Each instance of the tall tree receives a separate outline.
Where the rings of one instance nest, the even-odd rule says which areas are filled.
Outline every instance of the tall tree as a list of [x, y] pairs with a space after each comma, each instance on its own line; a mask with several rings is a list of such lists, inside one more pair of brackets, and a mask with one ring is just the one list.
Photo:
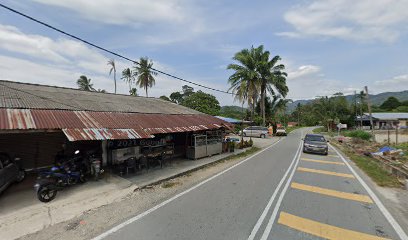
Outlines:
[[114, 81], [114, 91], [115, 95], [117, 93], [116, 78], [116, 67], [114, 59], [110, 59], [107, 64], [108, 65], [110, 66], [109, 75], [113, 74], [112, 73], [113, 71]]
[[146, 97], [148, 97], [148, 88], [150, 88], [155, 85], [155, 80], [154, 76], [156, 76], [158, 72], [156, 72], [151, 69], [153, 65], [153, 62], [146, 57], [142, 58], [140, 58], [139, 64], [134, 66], [134, 76], [138, 78], [136, 83], [140, 88], [144, 88], [146, 93]]
[[258, 94], [260, 75], [258, 71], [259, 59], [259, 55], [256, 48], [251, 47], [251, 49], [244, 49], [234, 55], [233, 59], [238, 63], [229, 64], [226, 68], [234, 71], [234, 73], [229, 77], [228, 81], [231, 86], [230, 89], [235, 95], [235, 99], [240, 101], [243, 105], [246, 101], [251, 112], [251, 118], [253, 118], [254, 110]]
[[183, 98], [183, 94], [182, 94], [179, 92], [174, 92], [169, 95], [171, 96], [169, 96], [171, 101], [175, 103], [180, 104], [182, 102]]
[[77, 85], [80, 90], [89, 91], [95, 91], [94, 87], [93, 89], [93, 84], [91, 83], [91, 79], [86, 77], [85, 75], [81, 75], [77, 81]]
[[183, 85], [185, 86], [182, 86], [183, 96], [184, 98], [189, 96], [194, 93], [194, 88], [187, 85]]
[[261, 106], [260, 104], [262, 114], [263, 126], [265, 126], [265, 118], [266, 120], [265, 111], [265, 99], [268, 92], [273, 96], [279, 95], [285, 98], [289, 90], [286, 84], [287, 73], [285, 71], [284, 73], [285, 67], [283, 64], [277, 64], [282, 59], [278, 56], [274, 56], [271, 60], [269, 51], [264, 51], [262, 45], [257, 48], [257, 54], [260, 54], [259, 72], [261, 77], [260, 82], [260, 88]]
[[182, 102], [182, 105], [210, 115], [218, 115], [218, 114], [220, 110], [220, 106], [218, 101], [215, 96], [202, 92], [203, 91], [198, 91], [185, 98]]
[[122, 75], [121, 79], [125, 81], [125, 82], [129, 84], [129, 93], [132, 89], [132, 85], [135, 81], [135, 79], [133, 73], [130, 68], [127, 68], [122, 71]]

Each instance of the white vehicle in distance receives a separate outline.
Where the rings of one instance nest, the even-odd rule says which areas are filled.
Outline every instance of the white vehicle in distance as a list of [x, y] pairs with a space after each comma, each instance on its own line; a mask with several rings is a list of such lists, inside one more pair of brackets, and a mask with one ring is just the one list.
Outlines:
[[252, 126], [245, 128], [243, 131], [243, 136], [250, 137], [255, 137], [266, 138], [267, 135], [268, 137], [268, 128], [259, 126]]
[[277, 128], [276, 132], [276, 136], [287, 136], [287, 133], [285, 128], [281, 127], [279, 128]]

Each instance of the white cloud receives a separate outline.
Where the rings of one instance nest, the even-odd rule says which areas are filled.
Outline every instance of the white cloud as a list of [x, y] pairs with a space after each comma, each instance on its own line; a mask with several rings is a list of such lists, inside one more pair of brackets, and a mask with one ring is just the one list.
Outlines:
[[[76, 81], [79, 76], [84, 74], [83, 72], [66, 68], [57, 67], [51, 64], [37, 63], [33, 61], [26, 60], [13, 57], [3, 56], [0, 55], [0, 79], [13, 81], [33, 83], [66, 87], [76, 88]], [[108, 77], [95, 74], [90, 75], [86, 75], [91, 78], [95, 88], [107, 89], [109, 92], [113, 92], [113, 80], [109, 79]]]
[[186, 18], [186, 14], [189, 13], [182, 3], [186, 1], [180, 0], [157, 0], [153, 1], [145, 0], [123, 0], [119, 1], [105, 0], [89, 0], [85, 1], [81, 0], [75, 0], [65, 1], [61, 0], [57, 1], [51, 0], [33, 0], [33, 1], [49, 5], [65, 8], [78, 13], [85, 18], [95, 21], [111, 24], [120, 24], [135, 25], [148, 23], [165, 22], [181, 22]]
[[403, 74], [405, 75], [401, 75], [395, 76], [389, 79], [375, 81], [373, 85], [371, 86], [371, 90], [377, 93], [390, 91], [390, 92], [394, 91], [398, 91], [407, 90], [408, 88], [408, 74]]
[[50, 62], [58, 66], [69, 66], [92, 71], [102, 74], [107, 72], [107, 68], [106, 63], [108, 59], [103, 55], [97, 51], [88, 47], [82, 43], [72, 40], [61, 38], [55, 40], [44, 36], [24, 33], [14, 26], [4, 25], [0, 25], [0, 49], [19, 54], [24, 55], [33, 59]]
[[314, 74], [320, 72], [320, 68], [319, 66], [311, 65], [303, 65], [299, 67], [294, 71], [292, 71], [288, 72], [288, 81], [298, 79], [302, 77]]
[[370, 41], [377, 40], [387, 42], [393, 42], [400, 36], [403, 31], [407, 31], [406, 24], [408, 24], [408, 1], [404, 0], [361, 0], [357, 1], [351, 0], [313, 0], [303, 4], [295, 6], [284, 14], [284, 19], [295, 28], [295, 32], [286, 32], [278, 33], [278, 35], [290, 37], [311, 36], [332, 37], [350, 40], [365, 41]]
[[[0, 24], [0, 50], [6, 51], [23, 57], [0, 55], [0, 79], [5, 79], [13, 81], [17, 81], [76, 88], [76, 80], [81, 75], [85, 75], [92, 79], [95, 88], [105, 89], [109, 92], [113, 92], [113, 76], [109, 76], [109, 67], [107, 64], [108, 58], [99, 52], [79, 42], [62, 38], [55, 40], [44, 36], [38, 35], [25, 34], [15, 27]], [[180, 90], [183, 83], [160, 74], [156, 78], [156, 86], [149, 90], [151, 96], [169, 95], [171, 92]], [[131, 63], [116, 59], [118, 93], [128, 94], [129, 87], [121, 78], [121, 74], [122, 70], [128, 67], [133, 67]], [[154, 61], [154, 67], [163, 71], [173, 73], [174, 69], [170, 66], [156, 61]], [[144, 95], [141, 89], [139, 89], [139, 94]]]
[[[380, 80], [375, 82], [375, 85], [378, 86], [385, 86], [393, 84], [397, 84], [401, 86], [400, 87], [404, 87], [408, 86], [408, 74], [404, 74], [406, 75], [402, 75], [396, 76], [390, 79], [384, 80]], [[402, 86], [401, 85], [402, 83]]]

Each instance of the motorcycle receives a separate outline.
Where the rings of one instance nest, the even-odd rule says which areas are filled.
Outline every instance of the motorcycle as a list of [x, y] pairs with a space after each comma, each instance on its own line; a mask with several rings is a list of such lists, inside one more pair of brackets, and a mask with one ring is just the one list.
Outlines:
[[[79, 183], [86, 182], [85, 175], [82, 170], [81, 163], [79, 165], [75, 162], [76, 158], [73, 158], [56, 166], [51, 167], [51, 169], [46, 171], [40, 172], [35, 185], [34, 186], [38, 199], [43, 202], [48, 202], [52, 200], [57, 196], [57, 192], [65, 188], [65, 187]], [[79, 151], [75, 151], [76, 155], [80, 152]]]

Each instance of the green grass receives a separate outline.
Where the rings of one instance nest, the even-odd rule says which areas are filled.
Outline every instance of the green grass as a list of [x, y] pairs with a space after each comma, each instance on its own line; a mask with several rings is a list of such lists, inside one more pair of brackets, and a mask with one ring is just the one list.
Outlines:
[[318, 127], [320, 128], [316, 128], [312, 130], [313, 133], [320, 134], [328, 131], [327, 130], [325, 127]]
[[389, 173], [381, 167], [377, 160], [370, 157], [358, 155], [353, 152], [346, 150], [342, 147], [336, 144], [334, 144], [344, 152], [359, 168], [363, 171], [378, 185], [384, 187], [400, 187], [401, 185], [397, 178]]
[[287, 127], [286, 130], [287, 135], [288, 134], [293, 131], [297, 129], [302, 128], [301, 126], [294, 126], [292, 127]]
[[372, 138], [371, 134], [365, 131], [361, 130], [356, 130], [352, 131], [347, 131], [343, 133], [344, 135], [348, 137], [359, 138], [363, 140], [365, 140], [367, 141], [371, 139]]
[[180, 184], [179, 182], [166, 182], [162, 184], [162, 188], [170, 188]]
[[249, 156], [255, 153], [261, 149], [257, 147], [251, 147], [251, 148], [244, 152], [238, 154], [232, 155], [229, 156], [222, 159], [222, 161], [226, 161], [240, 158]]
[[402, 149], [406, 155], [407, 153], [408, 155], [408, 143], [403, 143], [393, 146], [398, 149]]

